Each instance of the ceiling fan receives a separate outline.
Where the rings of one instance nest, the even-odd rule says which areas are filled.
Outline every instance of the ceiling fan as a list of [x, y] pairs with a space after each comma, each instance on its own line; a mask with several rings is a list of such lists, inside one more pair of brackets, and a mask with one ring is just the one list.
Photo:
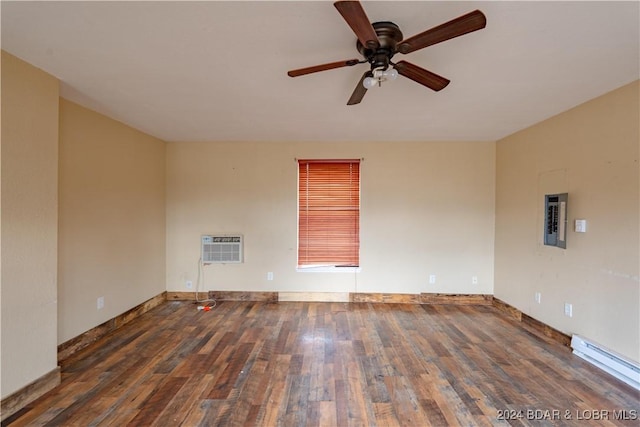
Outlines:
[[386, 21], [371, 23], [359, 1], [337, 1], [333, 4], [357, 36], [356, 48], [365, 59], [350, 59], [288, 71], [289, 77], [296, 77], [312, 73], [365, 63], [369, 63], [370, 67], [361, 78], [346, 105], [352, 105], [360, 103], [369, 88], [380, 86], [383, 81], [395, 79], [399, 74], [436, 91], [441, 90], [449, 84], [450, 80], [403, 60], [393, 63], [392, 58], [396, 53], [407, 54], [426, 47], [484, 28], [486, 24], [486, 17], [481, 11], [476, 10], [406, 39], [397, 25], [392, 22]]

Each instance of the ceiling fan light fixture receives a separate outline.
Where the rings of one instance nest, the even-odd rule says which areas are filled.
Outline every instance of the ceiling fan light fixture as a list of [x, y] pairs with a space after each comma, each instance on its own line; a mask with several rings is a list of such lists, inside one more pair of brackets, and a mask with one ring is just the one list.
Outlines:
[[391, 81], [395, 80], [398, 76], [398, 71], [394, 68], [390, 68], [384, 69], [380, 67], [372, 70], [372, 76], [367, 77], [363, 80], [362, 84], [366, 89], [370, 89], [376, 86], [381, 86], [382, 82], [389, 80]]
[[378, 80], [376, 78], [372, 77], [366, 77], [363, 81], [363, 85], [366, 89], [370, 89], [374, 87], [378, 84]]
[[388, 80], [390, 80], [392, 81], [397, 79], [398, 75], [399, 75], [397, 70], [394, 68], [387, 68], [389, 69], [383, 71], [383, 77]]

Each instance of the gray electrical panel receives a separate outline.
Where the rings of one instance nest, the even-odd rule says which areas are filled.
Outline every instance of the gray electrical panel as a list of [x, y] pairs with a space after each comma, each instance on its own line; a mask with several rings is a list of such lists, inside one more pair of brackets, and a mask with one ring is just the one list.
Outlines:
[[545, 210], [544, 233], [544, 244], [550, 246], [554, 246], [565, 249], [566, 247], [567, 217], [567, 207], [568, 193], [555, 194], [545, 195]]

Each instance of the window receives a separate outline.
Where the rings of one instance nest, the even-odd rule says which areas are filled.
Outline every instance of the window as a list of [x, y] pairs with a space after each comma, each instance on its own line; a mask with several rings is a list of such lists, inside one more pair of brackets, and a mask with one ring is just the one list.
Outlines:
[[298, 235], [298, 267], [318, 266], [357, 267], [359, 263], [360, 172], [360, 160], [299, 160]]

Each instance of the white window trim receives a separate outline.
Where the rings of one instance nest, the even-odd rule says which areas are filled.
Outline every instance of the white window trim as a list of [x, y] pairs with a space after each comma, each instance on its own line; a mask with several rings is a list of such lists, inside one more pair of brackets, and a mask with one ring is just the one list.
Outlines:
[[309, 273], [361, 273], [361, 267], [338, 267], [334, 265], [312, 265], [308, 266], [296, 266], [296, 272]]

